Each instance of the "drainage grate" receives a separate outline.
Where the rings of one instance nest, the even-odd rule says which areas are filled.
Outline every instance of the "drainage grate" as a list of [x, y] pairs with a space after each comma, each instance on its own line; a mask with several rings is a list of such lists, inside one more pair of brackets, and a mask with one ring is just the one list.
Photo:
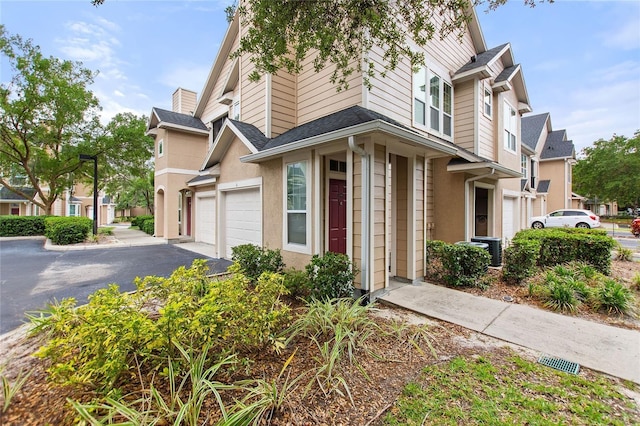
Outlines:
[[541, 355], [538, 361], [541, 364], [558, 370], [576, 375], [578, 374], [580, 366], [577, 363], [558, 358], [545, 355]]

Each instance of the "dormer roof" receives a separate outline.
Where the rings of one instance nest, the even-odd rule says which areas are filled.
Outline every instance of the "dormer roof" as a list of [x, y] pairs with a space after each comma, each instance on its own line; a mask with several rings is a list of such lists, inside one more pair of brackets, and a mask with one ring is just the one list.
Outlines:
[[523, 144], [535, 152], [538, 143], [543, 131], [549, 121], [548, 125], [550, 129], [550, 113], [541, 113], [543, 114], [531, 115], [522, 117], [521, 124], [521, 140]]
[[179, 113], [154, 107], [152, 110], [147, 128], [148, 133], [157, 128], [171, 128], [171, 129], [184, 131], [189, 133], [208, 134], [209, 130], [205, 124], [198, 118], [194, 117], [191, 115]]

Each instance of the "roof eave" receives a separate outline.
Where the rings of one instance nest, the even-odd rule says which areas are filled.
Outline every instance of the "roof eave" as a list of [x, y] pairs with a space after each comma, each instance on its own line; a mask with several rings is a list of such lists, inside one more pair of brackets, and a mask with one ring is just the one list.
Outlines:
[[497, 163], [489, 162], [479, 162], [475, 163], [447, 165], [447, 171], [453, 173], [461, 173], [463, 172], [478, 175], [490, 174], [497, 179], [508, 178], [521, 178], [523, 177], [522, 173], [509, 169]]
[[236, 35], [239, 31], [239, 14], [237, 10], [226, 32], [215, 60], [210, 70], [199, 98], [194, 113], [194, 117], [201, 117], [205, 110], [206, 104], [212, 93], [216, 82], [221, 73], [225, 62], [228, 58]]
[[[219, 163], [232, 141], [232, 136], [237, 136], [251, 152], [253, 154], [258, 153], [258, 151], [255, 147], [235, 125], [229, 120], [225, 120], [223, 125], [206, 156], [201, 168], [203, 170], [213, 166], [214, 164]], [[230, 137], [229, 132], [231, 132], [231, 140]]]
[[155, 128], [162, 129], [167, 129], [178, 130], [183, 132], [201, 135], [209, 135], [209, 130], [198, 129], [167, 122], [160, 122]]
[[490, 69], [485, 65], [483, 65], [478, 67], [464, 72], [454, 76], [452, 79], [452, 83], [459, 83], [464, 82], [470, 80], [474, 78], [483, 79], [489, 78], [491, 76]]
[[394, 135], [414, 143], [425, 148], [436, 150], [444, 155], [456, 155], [457, 149], [453, 146], [426, 138], [416, 133], [411, 132], [394, 125], [381, 120], [375, 120], [356, 125], [304, 139], [291, 143], [262, 151], [257, 153], [244, 156], [239, 159], [243, 162], [258, 162], [263, 161], [280, 156], [291, 151], [313, 147], [328, 142], [372, 132], [380, 131]]

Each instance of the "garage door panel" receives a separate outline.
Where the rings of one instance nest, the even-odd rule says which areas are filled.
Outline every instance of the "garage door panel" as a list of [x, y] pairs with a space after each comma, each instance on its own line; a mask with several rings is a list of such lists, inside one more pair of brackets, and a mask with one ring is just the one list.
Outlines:
[[230, 191], [225, 194], [225, 235], [226, 257], [231, 259], [232, 248], [238, 245], [247, 244], [251, 244], [262, 245], [262, 219], [260, 193], [258, 188], [244, 190]]
[[215, 244], [215, 230], [216, 222], [215, 218], [216, 206], [216, 201], [214, 196], [207, 197], [197, 197], [196, 202], [196, 241], [211, 244]]

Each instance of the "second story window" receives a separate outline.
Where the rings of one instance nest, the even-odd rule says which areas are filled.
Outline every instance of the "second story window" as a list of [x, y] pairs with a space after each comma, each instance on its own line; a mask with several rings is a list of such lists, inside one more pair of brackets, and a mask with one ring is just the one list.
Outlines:
[[516, 146], [517, 140], [516, 136], [517, 128], [517, 114], [515, 110], [506, 102], [504, 104], [504, 143], [505, 149], [510, 150], [508, 151], [516, 152]]
[[490, 118], [491, 118], [492, 112], [492, 99], [493, 97], [491, 89], [485, 86], [484, 89], [484, 98], [483, 96], [484, 104], [484, 114]]
[[533, 159], [531, 159], [530, 185], [532, 189], [536, 189], [536, 182], [537, 172], [536, 170], [537, 166], [537, 162]]
[[235, 101], [232, 106], [231, 117], [232, 115], [233, 120], [240, 120], [240, 103], [239, 101]]
[[528, 176], [527, 169], [528, 163], [528, 159], [527, 155], [523, 154], [521, 154], [521, 172], [523, 176], [523, 177], [525, 180]]
[[437, 74], [423, 66], [418, 72], [414, 74], [413, 89], [413, 120], [415, 125], [419, 127], [426, 127], [432, 132], [448, 137], [452, 137], [453, 123], [453, 89], [452, 85], [445, 81]]
[[158, 157], [162, 157], [164, 153], [164, 143], [162, 138], [158, 143]]

